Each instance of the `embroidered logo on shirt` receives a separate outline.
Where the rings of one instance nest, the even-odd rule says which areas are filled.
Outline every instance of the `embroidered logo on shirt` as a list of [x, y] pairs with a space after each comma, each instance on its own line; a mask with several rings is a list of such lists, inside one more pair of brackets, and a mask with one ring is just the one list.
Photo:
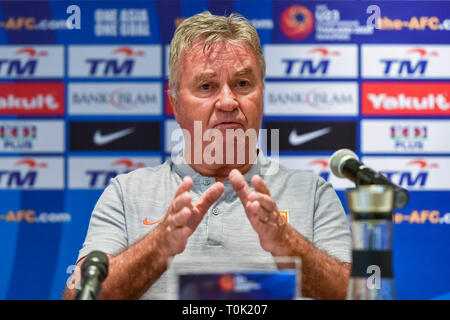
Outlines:
[[282, 218], [288, 223], [289, 223], [289, 215], [288, 210], [279, 210], [279, 212]]
[[160, 222], [162, 219], [160, 219], [156, 221], [152, 222], [147, 219], [149, 218], [145, 218], [143, 221], [144, 226], [145, 225], [149, 225], [147, 226], [152, 225], [154, 225]]

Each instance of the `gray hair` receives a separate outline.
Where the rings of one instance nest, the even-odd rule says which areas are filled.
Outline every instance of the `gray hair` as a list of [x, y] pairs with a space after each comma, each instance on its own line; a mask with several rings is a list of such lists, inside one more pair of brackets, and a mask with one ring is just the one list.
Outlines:
[[239, 14], [235, 13], [230, 14], [228, 17], [212, 15], [209, 11], [205, 11], [184, 20], [177, 28], [170, 44], [169, 69], [169, 86], [171, 96], [176, 99], [178, 95], [179, 85], [179, 72], [180, 62], [186, 49], [190, 48], [195, 41], [200, 39], [204, 41], [203, 51], [207, 50], [213, 45], [220, 42], [237, 43], [242, 43], [248, 45], [254, 52], [258, 60], [261, 70], [262, 79], [264, 79], [266, 65], [261, 46], [259, 37], [255, 29], [246, 18]]

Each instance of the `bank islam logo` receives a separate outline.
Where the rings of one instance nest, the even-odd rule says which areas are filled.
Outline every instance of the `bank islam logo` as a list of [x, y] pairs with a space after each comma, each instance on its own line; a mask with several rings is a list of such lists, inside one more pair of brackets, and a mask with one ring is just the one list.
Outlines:
[[33, 78], [40, 77], [44, 78], [55, 77], [59, 77], [63, 76], [63, 61], [64, 57], [63, 52], [63, 47], [54, 45], [42, 46], [11, 46], [0, 46], [0, 78]]
[[87, 114], [98, 115], [109, 115], [126, 114], [130, 115], [139, 114], [161, 114], [161, 85], [154, 83], [69, 83], [69, 114], [83, 115]]
[[284, 10], [281, 14], [279, 22], [280, 29], [285, 35], [293, 40], [302, 40], [306, 38], [310, 35], [314, 28], [314, 16], [311, 11], [307, 8], [301, 5], [292, 5]]
[[428, 127], [424, 125], [405, 126], [403, 125], [392, 125], [390, 128], [390, 137], [394, 144], [394, 148], [402, 150], [413, 151], [423, 150], [425, 142], [428, 137]]
[[26, 210], [10, 210], [5, 214], [0, 214], [0, 221], [4, 221], [8, 223], [21, 223], [34, 224], [63, 223], [67, 223], [71, 222], [71, 216], [69, 213], [49, 212], [45, 212], [37, 213], [35, 210], [30, 209]]

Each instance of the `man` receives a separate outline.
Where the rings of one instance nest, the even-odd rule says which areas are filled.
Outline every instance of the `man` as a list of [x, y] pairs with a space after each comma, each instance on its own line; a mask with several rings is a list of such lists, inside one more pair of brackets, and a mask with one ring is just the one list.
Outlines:
[[[167, 297], [169, 258], [210, 256], [215, 259], [226, 258], [237, 264], [245, 256], [260, 262], [273, 263], [275, 257], [301, 257], [302, 296], [323, 299], [345, 299], [350, 270], [350, 234], [344, 211], [335, 192], [329, 184], [314, 174], [274, 167], [274, 163], [265, 158], [249, 135], [243, 139], [227, 135], [230, 131], [253, 132], [257, 136], [262, 122], [265, 64], [258, 36], [255, 30], [246, 19], [238, 15], [223, 17], [204, 12], [185, 20], [178, 26], [170, 46], [169, 77], [170, 94], [176, 120], [184, 132], [185, 148], [183, 155], [154, 168], [143, 168], [115, 178], [105, 190], [93, 211], [86, 240], [80, 252], [77, 265], [81, 266], [87, 254], [95, 249], [107, 252], [109, 259], [109, 274], [103, 285], [101, 299], [163, 299]], [[74, 290], [68, 290], [65, 298], [74, 298]], [[289, 219], [283, 219], [280, 210], [288, 213]], [[198, 140], [199, 133], [210, 138]], [[278, 168], [275, 174], [267, 174], [273, 168]], [[206, 270], [207, 266], [198, 265], [198, 270]]]

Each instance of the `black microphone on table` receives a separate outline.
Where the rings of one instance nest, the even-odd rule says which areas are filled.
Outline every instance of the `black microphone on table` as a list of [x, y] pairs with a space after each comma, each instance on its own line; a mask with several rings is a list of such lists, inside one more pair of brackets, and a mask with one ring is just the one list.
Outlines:
[[340, 178], [346, 178], [352, 181], [357, 185], [372, 185], [370, 184], [388, 185], [393, 187], [395, 195], [395, 208], [402, 208], [409, 202], [409, 195], [407, 190], [398, 186], [393, 183], [384, 175], [371, 169], [360, 162], [358, 156], [352, 151], [348, 149], [341, 149], [332, 154], [330, 161], [330, 169], [334, 175]]
[[77, 292], [75, 300], [97, 300], [100, 294], [102, 282], [103, 282], [108, 274], [108, 258], [104, 252], [98, 251], [93, 251], [87, 256], [85, 261], [82, 266], [81, 273], [81, 289]]

